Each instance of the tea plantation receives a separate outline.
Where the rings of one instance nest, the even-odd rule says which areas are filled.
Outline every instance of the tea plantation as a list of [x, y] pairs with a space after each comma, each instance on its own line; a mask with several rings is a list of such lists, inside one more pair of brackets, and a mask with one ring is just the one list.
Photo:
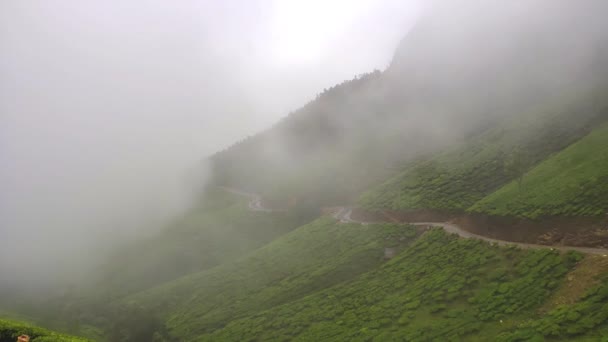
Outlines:
[[159, 287], [127, 298], [121, 305], [140, 307], [147, 311], [161, 313], [161, 319], [166, 321], [167, 329], [174, 338], [182, 339], [214, 331], [221, 328], [237, 317], [244, 317], [303, 298], [322, 290], [355, 279], [360, 275], [376, 268], [384, 262], [384, 247], [403, 249], [420, 234], [415, 228], [401, 225], [383, 224], [374, 225], [338, 224], [333, 218], [323, 217], [284, 236], [234, 262], [182, 278]]
[[584, 138], [561, 152], [544, 161], [525, 175], [521, 183], [512, 182], [472, 206], [470, 211], [493, 215], [505, 216], [510, 215], [535, 219], [545, 216], [604, 216], [608, 207], [608, 124], [604, 124]]
[[[409, 166], [400, 174], [362, 195], [359, 203], [371, 210], [433, 209], [462, 212], [473, 206], [474, 210], [493, 214], [523, 216], [566, 213], [572, 215], [596, 215], [603, 202], [592, 207], [552, 208], [556, 200], [569, 204], [573, 203], [572, 197], [588, 191], [601, 192], [602, 200], [606, 200], [605, 191], [607, 172], [605, 152], [606, 129], [599, 129], [584, 142], [576, 146], [567, 156], [549, 163], [540, 170], [528, 176], [527, 172], [540, 163], [548, 162], [548, 158], [588, 135], [598, 124], [608, 119], [608, 110], [601, 110], [588, 105], [577, 105], [561, 99], [553, 106], [517, 116], [449, 150]], [[567, 190], [550, 193], [546, 191], [541, 194], [537, 191], [550, 183], [540, 184], [541, 180], [551, 183], [551, 189], [555, 190], [558, 184], [569, 184]], [[523, 189], [530, 188], [530, 193], [513, 207], [514, 194], [523, 181]], [[586, 204], [594, 198], [583, 197], [576, 200]], [[509, 183], [506, 189], [496, 194], [492, 193]], [[555, 178], [563, 167], [572, 167]], [[491, 197], [478, 206], [475, 204], [487, 196]], [[601, 185], [601, 189], [595, 189], [595, 184]], [[570, 189], [580, 186], [581, 190]]]
[[606, 306], [607, 282], [593, 289], [576, 304], [557, 308], [545, 315], [537, 311], [561, 285], [567, 273], [572, 270], [583, 256], [575, 253], [561, 254], [550, 249], [536, 250], [522, 250], [512, 247], [500, 247], [474, 240], [463, 240], [436, 229], [426, 233], [410, 247], [382, 266], [356, 278], [296, 300], [234, 320], [219, 330], [199, 336], [200, 341], [427, 341], [490, 341], [498, 336], [505, 341], [516, 341], [554, 336], [558, 332], [563, 339], [607, 336], [608, 313]]
[[78, 337], [66, 335], [35, 326], [28, 323], [14, 321], [10, 320], [0, 319], [0, 341], [5, 342], [12, 342], [16, 341], [18, 336], [25, 334], [30, 336], [32, 342], [81, 342], [90, 341], [90, 340]]

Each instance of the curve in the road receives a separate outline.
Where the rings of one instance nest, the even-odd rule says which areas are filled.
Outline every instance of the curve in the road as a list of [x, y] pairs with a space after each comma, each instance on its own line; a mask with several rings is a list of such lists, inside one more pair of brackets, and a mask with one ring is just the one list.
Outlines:
[[[587, 254], [594, 254], [608, 257], [608, 249], [599, 248], [568, 246], [557, 246], [532, 244], [495, 239], [472, 233], [465, 230], [454, 224], [445, 222], [412, 222], [407, 224], [418, 226], [439, 227], [450, 233], [456, 234], [462, 238], [471, 239], [477, 239], [504, 246], [507, 245], [512, 245], [527, 249], [533, 249], [548, 248], [563, 251], [576, 251]], [[255, 211], [272, 212], [273, 210], [269, 208], [265, 208], [259, 195], [250, 193], [227, 187], [221, 187], [225, 190], [231, 193], [246, 197], [250, 199], [248, 207], [250, 211]], [[380, 222], [366, 222], [352, 218], [353, 207], [341, 206], [336, 208], [332, 217], [342, 223], [350, 223], [367, 225], [374, 223], [382, 223]]]
[[230, 193], [249, 198], [248, 209], [252, 211], [265, 212], [273, 212], [274, 210], [264, 207], [261, 196], [257, 194], [247, 192], [232, 188], [228, 187], [224, 187], [220, 187], [220, 188]]

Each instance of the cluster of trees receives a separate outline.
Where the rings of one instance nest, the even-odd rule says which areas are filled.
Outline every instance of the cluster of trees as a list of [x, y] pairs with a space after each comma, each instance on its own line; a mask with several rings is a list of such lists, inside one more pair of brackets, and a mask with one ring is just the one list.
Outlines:
[[[225, 150], [217, 153], [210, 158], [214, 184], [227, 185], [263, 194], [267, 198], [283, 201], [296, 197], [300, 207], [315, 205], [317, 209], [323, 205], [343, 203], [378, 177], [377, 167], [376, 158], [387, 154], [386, 144], [375, 141], [385, 133], [386, 124], [372, 125], [384, 105], [377, 98], [381, 92], [382, 73], [376, 70], [326, 89], [312, 101], [291, 113], [267, 130], [237, 143]], [[358, 153], [361, 148], [371, 146], [374, 153]]]

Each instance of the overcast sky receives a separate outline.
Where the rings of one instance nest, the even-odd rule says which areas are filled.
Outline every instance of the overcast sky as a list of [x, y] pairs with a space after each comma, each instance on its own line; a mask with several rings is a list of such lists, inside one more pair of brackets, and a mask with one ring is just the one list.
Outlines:
[[386, 68], [397, 45], [423, 9], [422, 0], [308, 0], [281, 1], [243, 0], [192, 1], [56, 0], [4, 0], [0, 4], [0, 240], [1, 267], [15, 266], [22, 271], [30, 266], [13, 262], [18, 245], [33, 265], [39, 265], [42, 259], [72, 263], [75, 245], [84, 250], [110, 236], [121, 236], [132, 229], [150, 226], [182, 205], [184, 173], [205, 156], [269, 125], [314, 97], [324, 89], [360, 73]]

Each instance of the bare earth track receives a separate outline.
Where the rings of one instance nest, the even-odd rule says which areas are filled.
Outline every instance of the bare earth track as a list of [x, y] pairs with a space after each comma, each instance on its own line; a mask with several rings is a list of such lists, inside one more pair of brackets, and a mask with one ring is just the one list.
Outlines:
[[[490, 238], [469, 232], [452, 223], [444, 222], [406, 222], [409, 224], [417, 226], [440, 227], [449, 233], [456, 234], [462, 238], [471, 239], [477, 239], [504, 246], [511, 245], [526, 249], [535, 249], [548, 248], [563, 251], [576, 251], [587, 254], [592, 254], [608, 256], [608, 249], [586, 247], [564, 246], [556, 246], [533, 244], [509, 241]], [[272, 209], [264, 207], [262, 199], [260, 195], [250, 193], [227, 187], [222, 187], [225, 191], [249, 198], [248, 208], [252, 211], [269, 212], [276, 211]], [[365, 225], [383, 222], [367, 222], [358, 220], [352, 217], [353, 207], [342, 206], [336, 208], [332, 216], [342, 223], [352, 223]]]

